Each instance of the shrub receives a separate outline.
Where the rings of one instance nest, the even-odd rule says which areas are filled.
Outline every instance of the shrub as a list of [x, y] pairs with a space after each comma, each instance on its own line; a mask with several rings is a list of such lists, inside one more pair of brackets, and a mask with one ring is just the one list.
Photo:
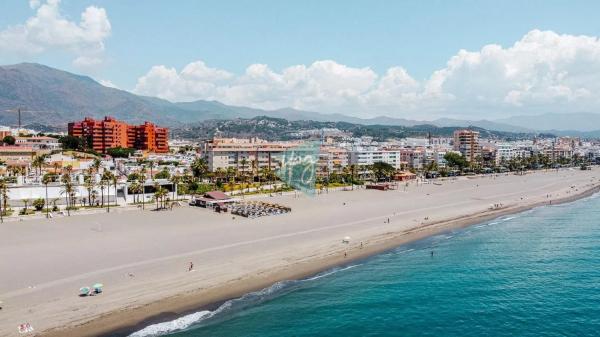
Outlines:
[[45, 202], [46, 201], [42, 198], [38, 198], [33, 201], [32, 206], [38, 211], [40, 211], [44, 208]]
[[35, 213], [35, 211], [31, 209], [27, 209], [27, 210], [23, 208], [19, 211], [19, 215], [30, 215]]

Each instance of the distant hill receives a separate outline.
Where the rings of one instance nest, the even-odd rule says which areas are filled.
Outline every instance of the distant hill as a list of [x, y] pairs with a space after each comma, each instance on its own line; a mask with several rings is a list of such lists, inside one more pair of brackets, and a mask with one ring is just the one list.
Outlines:
[[[437, 136], [450, 137], [458, 127], [439, 127], [429, 124], [406, 126], [384, 124], [380, 125], [375, 124], [367, 125], [339, 121], [335, 122], [304, 120], [293, 121], [265, 116], [260, 116], [247, 119], [241, 118], [226, 120], [208, 120], [183, 127], [176, 127], [172, 129], [173, 136], [184, 138], [209, 138], [217, 135], [225, 137], [247, 137], [254, 136], [266, 139], [275, 140], [295, 138], [299, 131], [308, 130], [316, 130], [326, 128], [339, 130], [356, 137], [369, 136], [381, 141], [391, 138], [416, 137]], [[493, 131], [475, 127], [470, 128], [481, 132], [482, 137], [500, 139], [519, 139], [532, 138], [534, 134]]]
[[490, 130], [510, 132], [517, 132], [528, 133], [535, 132], [534, 129], [512, 125], [506, 123], [502, 123], [497, 121], [481, 120], [462, 120], [446, 118], [442, 118], [432, 121], [432, 124], [442, 127], [451, 126], [461, 126], [465, 127], [469, 126], [473, 126]]
[[187, 124], [210, 120], [222, 120], [238, 118], [250, 119], [259, 116], [281, 118], [291, 121], [342, 122], [360, 125], [379, 125], [412, 127], [426, 124], [441, 127], [473, 127], [506, 132], [529, 133], [535, 130], [566, 130], [560, 134], [574, 134], [580, 131], [585, 131], [589, 134], [598, 134], [600, 129], [600, 114], [581, 113], [577, 114], [548, 114], [540, 116], [518, 116], [496, 121], [482, 120], [473, 121], [443, 118], [432, 121], [421, 121], [383, 116], [366, 119], [338, 114], [329, 114], [286, 108], [275, 110], [266, 110], [227, 105], [216, 101], [171, 102], [160, 98], [141, 96], [122, 90], [106, 87], [89, 77], [75, 74], [34, 63], [23, 63], [15, 65], [0, 66], [0, 125], [17, 125], [17, 113], [5, 111], [20, 107], [32, 112], [23, 112], [22, 117], [23, 125], [44, 125], [64, 129], [69, 121], [78, 120], [87, 116], [99, 118], [109, 115], [133, 123], [138, 123], [148, 120], [168, 127], [181, 127]]
[[20, 107], [36, 112], [23, 113], [22, 119], [25, 124], [36, 122], [42, 124], [54, 125], [65, 124], [69, 121], [82, 118], [86, 116], [99, 117], [110, 115], [133, 122], [139, 122], [145, 120], [155, 120], [160, 123], [166, 123], [175, 120], [173, 116], [187, 112], [176, 108], [166, 101], [153, 98], [140, 97], [124, 91], [103, 86], [88, 77], [73, 74], [37, 64], [22, 63], [17, 65], [0, 67], [0, 108], [3, 112], [0, 116], [0, 123], [16, 125], [16, 114], [4, 112], [5, 110]]

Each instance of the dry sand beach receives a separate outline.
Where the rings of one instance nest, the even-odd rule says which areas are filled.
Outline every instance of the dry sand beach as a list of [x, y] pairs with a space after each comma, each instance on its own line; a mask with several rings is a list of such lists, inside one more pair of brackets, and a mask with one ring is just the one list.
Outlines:
[[[600, 184], [600, 170], [583, 171], [573, 169], [491, 177], [460, 178], [435, 184], [415, 185], [391, 191], [364, 190], [331, 192], [313, 197], [288, 195], [264, 198], [293, 208], [292, 212], [284, 215], [250, 219], [215, 213], [205, 209], [189, 207], [159, 212], [128, 211], [6, 223], [0, 226], [0, 300], [4, 302], [0, 315], [0, 336], [17, 336], [17, 325], [28, 322], [35, 328], [36, 335], [59, 336], [95, 336], [153, 321], [151, 317], [175, 315], [268, 286], [279, 280], [299, 278], [433, 234], [544, 204], [570, 201], [596, 192]], [[78, 296], [79, 288], [96, 282], [105, 284], [103, 295], [83, 298]], [[345, 236], [351, 236], [350, 244], [341, 243]], [[501, 209], [489, 209], [492, 204], [502, 204]], [[194, 262], [194, 271], [188, 272], [189, 262]]]

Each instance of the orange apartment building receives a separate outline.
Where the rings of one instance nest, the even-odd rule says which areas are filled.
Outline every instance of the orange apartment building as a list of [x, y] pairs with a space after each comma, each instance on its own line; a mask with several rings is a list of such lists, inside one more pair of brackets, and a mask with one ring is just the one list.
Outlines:
[[168, 129], [155, 126], [153, 123], [147, 122], [141, 125], [132, 125], [117, 120], [112, 117], [106, 117], [102, 120], [95, 120], [91, 118], [86, 118], [82, 121], [76, 122], [72, 122], [68, 124], [68, 134], [72, 136], [84, 138], [90, 142], [94, 151], [105, 153], [108, 149], [117, 147], [130, 148], [134, 148], [138, 150], [160, 153], [165, 153], [169, 151], [168, 142]]

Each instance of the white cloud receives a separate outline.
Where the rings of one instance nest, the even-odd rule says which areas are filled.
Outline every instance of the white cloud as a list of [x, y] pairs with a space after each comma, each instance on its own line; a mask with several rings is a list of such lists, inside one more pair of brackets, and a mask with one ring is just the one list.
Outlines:
[[209, 67], [201, 61], [190, 63], [181, 71], [164, 66], [156, 66], [139, 79], [134, 91], [141, 94], [157, 96], [175, 101], [203, 99], [218, 100], [224, 103], [270, 109], [289, 107], [327, 112], [347, 113], [362, 116], [388, 115], [401, 117], [424, 118], [442, 115], [469, 118], [489, 118], [502, 117], [508, 114], [532, 114], [546, 112], [594, 111], [600, 109], [600, 42], [597, 37], [561, 35], [551, 31], [531, 30], [512, 46], [504, 47], [494, 44], [484, 46], [478, 51], [461, 50], [448, 60], [446, 67], [433, 72], [429, 78], [418, 82], [403, 67], [391, 67], [381, 76], [369, 68], [354, 68], [329, 60], [317, 61], [309, 65], [293, 65], [278, 72], [263, 64], [249, 65], [243, 74], [235, 75], [223, 70]]
[[35, 15], [27, 19], [25, 23], [8, 27], [0, 32], [0, 53], [26, 55], [38, 54], [50, 50], [64, 50], [75, 55], [75, 65], [88, 66], [93, 63], [97, 64], [102, 62], [102, 55], [105, 48], [104, 41], [111, 35], [111, 25], [106, 13], [105, 9], [92, 6], [87, 7], [81, 14], [81, 18], [79, 22], [70, 21], [61, 14], [60, 7], [60, 0], [30, 0], [29, 4], [32, 9], [36, 10]]
[[119, 87], [109, 80], [105, 80], [101, 79], [97, 81], [102, 85], [106, 87], [117, 89], [121, 89]]
[[40, 0], [29, 0], [29, 5], [31, 9], [35, 9], [39, 7], [41, 5]]

